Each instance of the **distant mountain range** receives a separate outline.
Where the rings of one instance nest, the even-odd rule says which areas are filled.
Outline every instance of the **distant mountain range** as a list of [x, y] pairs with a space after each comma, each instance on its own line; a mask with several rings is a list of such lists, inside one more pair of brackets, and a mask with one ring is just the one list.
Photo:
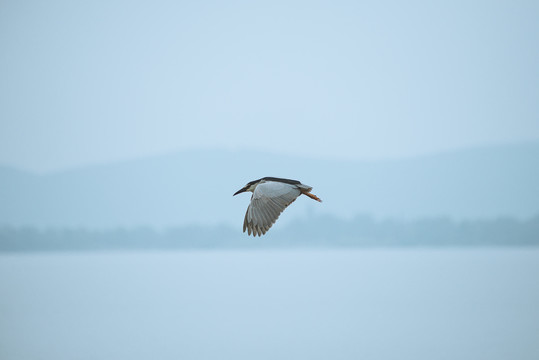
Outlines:
[[249, 195], [244, 194], [232, 197], [233, 193], [251, 180], [266, 176], [286, 177], [299, 180], [314, 187], [313, 192], [323, 199], [324, 203], [317, 203], [305, 197], [298, 199], [281, 217], [274, 227], [279, 227], [293, 219], [328, 215], [349, 220], [359, 214], [370, 214], [378, 218], [414, 219], [443, 216], [459, 219], [477, 219], [507, 216], [519, 219], [527, 219], [539, 214], [539, 141], [524, 144], [486, 147], [400, 160], [374, 161], [348, 161], [322, 160], [245, 151], [240, 152], [212, 150], [189, 151], [104, 165], [91, 166], [42, 175], [38, 175], [6, 167], [0, 167], [0, 225], [16, 226], [89, 228], [93, 229], [146, 226], [161, 228], [188, 225], [229, 225], [241, 229], [244, 213], [249, 201]]

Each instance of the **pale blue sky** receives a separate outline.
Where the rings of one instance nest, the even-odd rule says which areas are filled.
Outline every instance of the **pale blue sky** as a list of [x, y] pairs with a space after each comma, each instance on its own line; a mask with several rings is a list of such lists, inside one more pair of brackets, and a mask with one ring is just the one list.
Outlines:
[[89, 1], [50, 1], [1, 1], [0, 6], [0, 163], [41, 171], [196, 148], [252, 149], [313, 157], [360, 159], [409, 156], [474, 146], [539, 139], [539, 1], [352, 2], [279, 1], [263, 2]]

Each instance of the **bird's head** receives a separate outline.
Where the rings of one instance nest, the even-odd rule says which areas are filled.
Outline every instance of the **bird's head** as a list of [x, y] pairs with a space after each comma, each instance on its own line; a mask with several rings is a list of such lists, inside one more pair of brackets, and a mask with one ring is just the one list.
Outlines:
[[254, 190], [258, 184], [259, 184], [260, 180], [256, 180], [248, 183], [241, 189], [236, 192], [233, 196], [234, 196], [241, 193], [249, 191], [252, 192], [254, 192]]

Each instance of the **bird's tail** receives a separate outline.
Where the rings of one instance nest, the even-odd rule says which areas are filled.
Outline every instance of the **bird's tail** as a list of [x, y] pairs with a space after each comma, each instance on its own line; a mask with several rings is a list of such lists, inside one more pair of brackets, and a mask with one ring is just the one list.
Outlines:
[[317, 202], [322, 202], [322, 200], [315, 195], [309, 192], [301, 192], [305, 195], [309, 197], [314, 200], [319, 201]]

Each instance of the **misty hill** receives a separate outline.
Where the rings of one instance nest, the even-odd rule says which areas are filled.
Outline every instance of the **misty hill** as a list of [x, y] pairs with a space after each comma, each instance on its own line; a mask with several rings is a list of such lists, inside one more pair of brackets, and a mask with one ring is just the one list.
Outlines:
[[539, 142], [518, 145], [487, 147], [401, 160], [374, 161], [370, 162], [321, 160], [261, 153], [211, 150], [190, 151], [161, 156], [39, 175], [4, 167], [0, 169], [0, 225], [19, 226], [104, 228], [145, 226], [166, 227], [190, 224], [207, 225], [225, 224], [240, 229], [250, 196], [245, 194], [232, 197], [233, 193], [250, 180], [266, 176], [286, 177], [296, 179], [314, 187], [313, 192], [325, 201], [320, 204], [301, 196], [281, 217], [274, 227], [285, 226], [291, 219], [323, 214], [348, 219], [360, 214], [371, 214], [377, 217], [407, 219], [441, 216], [476, 219], [504, 216], [526, 219], [539, 213]]

